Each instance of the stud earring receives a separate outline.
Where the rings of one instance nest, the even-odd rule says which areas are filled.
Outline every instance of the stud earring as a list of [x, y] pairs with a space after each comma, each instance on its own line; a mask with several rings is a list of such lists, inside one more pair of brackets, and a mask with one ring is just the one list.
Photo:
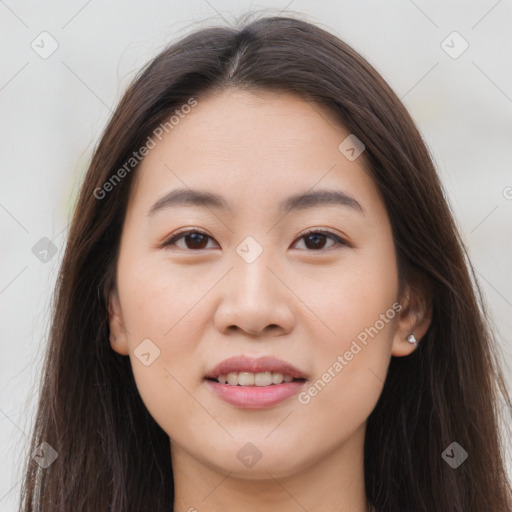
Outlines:
[[415, 346], [418, 346], [418, 343], [414, 335], [412, 334], [411, 334], [407, 336], [407, 341]]

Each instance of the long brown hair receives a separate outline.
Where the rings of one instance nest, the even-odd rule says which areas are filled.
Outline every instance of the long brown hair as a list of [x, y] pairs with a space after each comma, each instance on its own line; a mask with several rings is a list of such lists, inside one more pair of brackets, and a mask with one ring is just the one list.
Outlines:
[[[229, 87], [294, 93], [328, 108], [341, 123], [364, 143], [367, 169], [381, 193], [391, 221], [401, 279], [419, 275], [429, 286], [433, 299], [432, 324], [417, 350], [410, 357], [392, 358], [382, 394], [367, 423], [364, 472], [368, 500], [381, 512], [502, 512], [512, 510], [510, 482], [505, 471], [497, 405], [500, 397], [510, 406], [480, 290], [425, 143], [406, 109], [376, 70], [348, 45], [322, 28], [298, 19], [276, 16], [247, 21], [238, 28], [203, 28], [165, 49], [139, 73], [116, 108], [95, 151], [79, 195], [54, 296], [53, 318], [30, 454], [44, 441], [59, 453], [55, 462], [45, 469], [28, 456], [20, 510], [48, 512], [157, 511], [172, 510], [174, 492], [169, 438], [147, 411], [136, 388], [129, 359], [114, 352], [109, 345], [108, 294], [114, 283], [121, 230], [136, 166], [112, 186], [104, 198], [97, 191], [143, 146], [157, 125], [192, 97], [199, 101], [209, 92]], [[468, 452], [468, 459], [454, 470], [441, 455], [455, 441]]]

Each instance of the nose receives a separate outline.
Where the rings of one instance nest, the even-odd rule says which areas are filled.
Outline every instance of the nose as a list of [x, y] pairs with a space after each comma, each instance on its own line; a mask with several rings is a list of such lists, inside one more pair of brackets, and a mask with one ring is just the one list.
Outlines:
[[283, 282], [284, 280], [275, 264], [269, 262], [264, 256], [265, 252], [255, 261], [249, 264], [241, 258], [235, 259], [233, 268], [219, 284], [221, 296], [214, 317], [214, 322], [218, 330], [224, 334], [242, 332], [259, 337], [280, 336], [288, 333], [293, 330], [295, 319], [293, 308], [294, 300], [294, 295]]

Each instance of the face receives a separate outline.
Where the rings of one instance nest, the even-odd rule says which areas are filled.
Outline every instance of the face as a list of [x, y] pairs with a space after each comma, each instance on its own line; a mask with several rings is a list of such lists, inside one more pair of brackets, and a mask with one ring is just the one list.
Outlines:
[[[111, 348], [130, 357], [138, 390], [150, 413], [171, 439], [171, 446], [202, 464], [246, 478], [290, 475], [350, 446], [364, 437], [365, 422], [381, 394], [391, 355], [403, 356], [415, 349], [403, 339], [412, 331], [418, 339], [425, 330], [399, 295], [396, 256], [389, 219], [379, 192], [363, 166], [364, 153], [358, 158], [338, 147], [351, 134], [336, 122], [327, 110], [289, 94], [257, 93], [229, 90], [203, 99], [150, 151], [137, 171], [122, 232], [115, 289], [110, 296]], [[215, 195], [194, 203], [191, 190]], [[208, 379], [219, 374], [228, 375], [230, 384]], [[215, 367], [235, 356], [233, 366]]]

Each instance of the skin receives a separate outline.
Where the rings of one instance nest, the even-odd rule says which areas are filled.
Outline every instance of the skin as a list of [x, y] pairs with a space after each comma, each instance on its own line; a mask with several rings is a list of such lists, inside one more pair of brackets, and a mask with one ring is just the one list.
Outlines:
[[[412, 332], [419, 341], [430, 325], [430, 308], [422, 293], [406, 284], [400, 291], [395, 251], [388, 215], [377, 188], [365, 170], [363, 156], [350, 162], [337, 148], [349, 134], [324, 108], [293, 95], [231, 89], [205, 97], [144, 159], [132, 189], [122, 233], [115, 288], [110, 296], [111, 347], [118, 353], [129, 356], [139, 392], [150, 413], [170, 438], [177, 512], [233, 510], [274, 512], [341, 510], [367, 512], [363, 468], [363, 445], [367, 419], [380, 396], [391, 356], [407, 356], [416, 348], [404, 339]], [[275, 406], [261, 410], [242, 409], [223, 402], [205, 385], [204, 374], [219, 362], [234, 355], [275, 356], [295, 365], [309, 376], [306, 389], [323, 375], [365, 329], [373, 325], [398, 301], [403, 308], [381, 328], [317, 395], [304, 405], [294, 396]], [[365, 213], [340, 205], [323, 205], [282, 215], [276, 205], [289, 195], [321, 188], [345, 191], [360, 203]], [[176, 187], [206, 190], [222, 195], [232, 206], [233, 212], [190, 206], [174, 206], [149, 217], [148, 212], [156, 201]], [[174, 247], [162, 247], [163, 242], [182, 228], [196, 228], [209, 234], [206, 248], [196, 250], [192, 239], [180, 238]], [[263, 247], [262, 255], [249, 264], [235, 250], [250, 235]], [[143, 339], [150, 339], [161, 353], [148, 367], [141, 363], [134, 352]], [[328, 237], [320, 237], [320, 250], [300, 235], [308, 228], [331, 231], [348, 242], [345, 246]], [[254, 443], [262, 457], [253, 467], [245, 467], [236, 454], [248, 442]]]

